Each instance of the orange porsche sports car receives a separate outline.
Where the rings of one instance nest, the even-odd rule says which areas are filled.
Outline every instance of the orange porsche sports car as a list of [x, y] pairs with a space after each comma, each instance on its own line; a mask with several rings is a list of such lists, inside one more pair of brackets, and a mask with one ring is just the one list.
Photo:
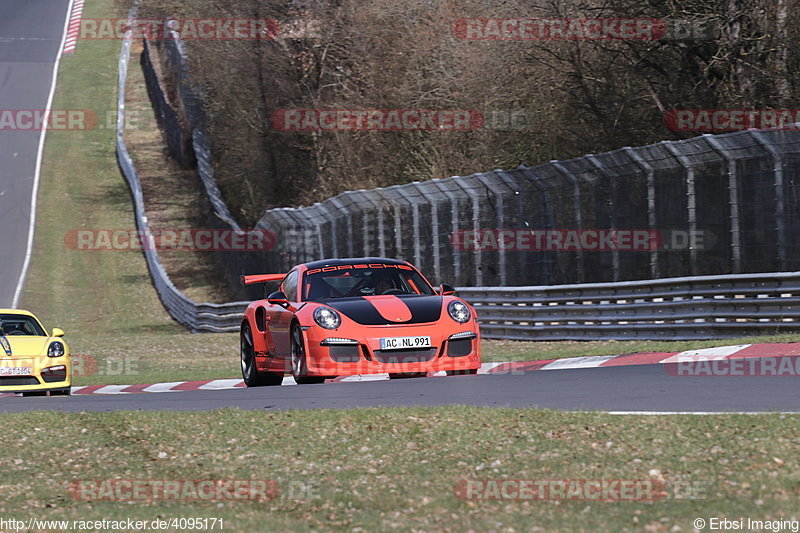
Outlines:
[[480, 366], [479, 348], [480, 332], [474, 308], [456, 296], [453, 287], [442, 285], [436, 290], [409, 262], [382, 258], [355, 258], [351, 259], [323, 260], [299, 265], [286, 274], [273, 274], [242, 276], [245, 284], [282, 281], [278, 291], [248, 305], [241, 327], [241, 361], [243, 377], [247, 386], [279, 385], [288, 370], [298, 383], [319, 383], [328, 378], [345, 375], [388, 373], [392, 378], [422, 376], [431, 371], [445, 371], [449, 374], [475, 374]]

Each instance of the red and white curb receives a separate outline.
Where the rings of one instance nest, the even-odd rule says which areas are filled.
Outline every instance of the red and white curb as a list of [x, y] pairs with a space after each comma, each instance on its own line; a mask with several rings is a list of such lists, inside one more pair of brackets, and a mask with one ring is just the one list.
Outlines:
[[487, 373], [507, 373], [525, 371], [576, 369], [636, 365], [645, 365], [727, 360], [761, 358], [800, 357], [800, 343], [766, 343], [764, 344], [749, 344], [709, 348], [676, 352], [643, 352], [612, 356], [595, 356], [533, 361], [501, 363]]
[[[594, 356], [532, 361], [502, 362], [483, 363], [477, 374], [501, 374], [520, 373], [543, 370], [559, 370], [638, 365], [668, 364], [672, 363], [759, 358], [800, 357], [800, 343], [750, 344], [710, 348], [677, 352], [645, 352], [611, 356]], [[245, 387], [243, 380], [234, 378], [202, 381], [186, 381], [137, 385], [97, 385], [72, 387], [72, 393], [80, 395], [95, 394], [113, 395], [139, 393], [156, 393], [207, 390], [221, 390], [241, 388]], [[328, 381], [335, 382], [360, 382], [389, 380], [389, 374], [373, 374], [341, 377]], [[292, 377], [285, 377], [282, 386], [297, 385]], [[445, 372], [428, 373], [429, 378], [445, 376]]]
[[[120, 394], [178, 392], [194, 390], [221, 390], [241, 388], [246, 387], [242, 379], [234, 378], [230, 379], [224, 379], [201, 381], [172, 382], [147, 385], [101, 385], [77, 387], [71, 387], [72, 394], [109, 394], [113, 395]], [[389, 373], [377, 374], [346, 376], [325, 381], [330, 382], [360, 382], [389, 380]], [[291, 376], [285, 376], [281, 386], [292, 386], [297, 384]], [[441, 377], [446, 375], [443, 371], [442, 372], [428, 373], [428, 377]]]
[[84, 5], [84, 0], [74, 0], [69, 19], [69, 23], [62, 53], [64, 55], [74, 53], [76, 48], [81, 24], [82, 13]]
[[[72, 394], [84, 395], [89, 394], [107, 394], [114, 395], [118, 394], [145, 393], [179, 392], [194, 390], [221, 390], [241, 388], [246, 387], [242, 379], [233, 378], [202, 381], [190, 381], [161, 383], [146, 385], [100, 385], [71, 387]], [[388, 373], [357, 375], [339, 377], [326, 381], [330, 383], [337, 382], [355, 382], [382, 381], [390, 379]], [[507, 363], [483, 363], [477, 374], [484, 374], [491, 373], [494, 368]], [[297, 384], [291, 376], [285, 376], [281, 386], [292, 386]], [[440, 371], [438, 372], [428, 372], [427, 377], [446, 377], [446, 372]]]

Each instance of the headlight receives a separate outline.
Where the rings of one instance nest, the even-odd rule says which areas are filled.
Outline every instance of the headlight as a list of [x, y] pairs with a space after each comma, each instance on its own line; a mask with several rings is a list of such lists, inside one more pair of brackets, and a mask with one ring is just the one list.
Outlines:
[[48, 357], [62, 357], [65, 353], [65, 349], [63, 343], [59, 342], [60, 341], [56, 341], [51, 343], [48, 349]]
[[354, 339], [331, 337], [321, 340], [320, 344], [323, 346], [350, 346], [357, 345], [360, 343]]
[[451, 318], [456, 321], [460, 323], [464, 323], [470, 320], [471, 314], [468, 306], [464, 303], [458, 300], [453, 300], [448, 305], [448, 312]]
[[341, 317], [335, 310], [327, 307], [318, 307], [313, 314], [314, 319], [318, 325], [326, 329], [337, 329], [341, 323]]

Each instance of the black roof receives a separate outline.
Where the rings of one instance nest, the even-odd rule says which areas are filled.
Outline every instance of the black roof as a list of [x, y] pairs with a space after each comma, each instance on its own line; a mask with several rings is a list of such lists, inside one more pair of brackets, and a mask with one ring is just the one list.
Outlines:
[[319, 268], [329, 266], [350, 265], [354, 264], [371, 263], [398, 264], [406, 265], [408, 262], [400, 260], [387, 258], [373, 257], [362, 257], [360, 258], [330, 259], [325, 259], [307, 263], [304, 264], [308, 269]]

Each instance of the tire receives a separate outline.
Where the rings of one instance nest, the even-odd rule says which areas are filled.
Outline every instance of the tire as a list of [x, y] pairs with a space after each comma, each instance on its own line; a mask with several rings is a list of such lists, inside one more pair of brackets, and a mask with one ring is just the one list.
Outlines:
[[417, 378], [426, 377], [428, 373], [424, 372], [409, 372], [405, 373], [389, 373], [390, 379], [398, 379]]
[[446, 371], [447, 376], [469, 375], [473, 375], [477, 374], [478, 369], [468, 369], [464, 370], [452, 370]]
[[302, 334], [302, 330], [298, 324], [293, 324], [291, 330], [291, 354], [292, 376], [298, 384], [309, 384], [324, 383], [326, 376], [307, 376], [307, 365], [305, 349]]
[[283, 378], [283, 374], [269, 373], [260, 373], [256, 367], [255, 354], [252, 335], [249, 324], [245, 322], [241, 327], [240, 334], [240, 357], [242, 368], [242, 373], [243, 379], [247, 387], [272, 386], [276, 386], [281, 385]]
[[69, 388], [64, 388], [66, 389], [62, 389], [54, 390], [50, 391], [50, 396], [70, 396], [71, 394], [71, 389]]

